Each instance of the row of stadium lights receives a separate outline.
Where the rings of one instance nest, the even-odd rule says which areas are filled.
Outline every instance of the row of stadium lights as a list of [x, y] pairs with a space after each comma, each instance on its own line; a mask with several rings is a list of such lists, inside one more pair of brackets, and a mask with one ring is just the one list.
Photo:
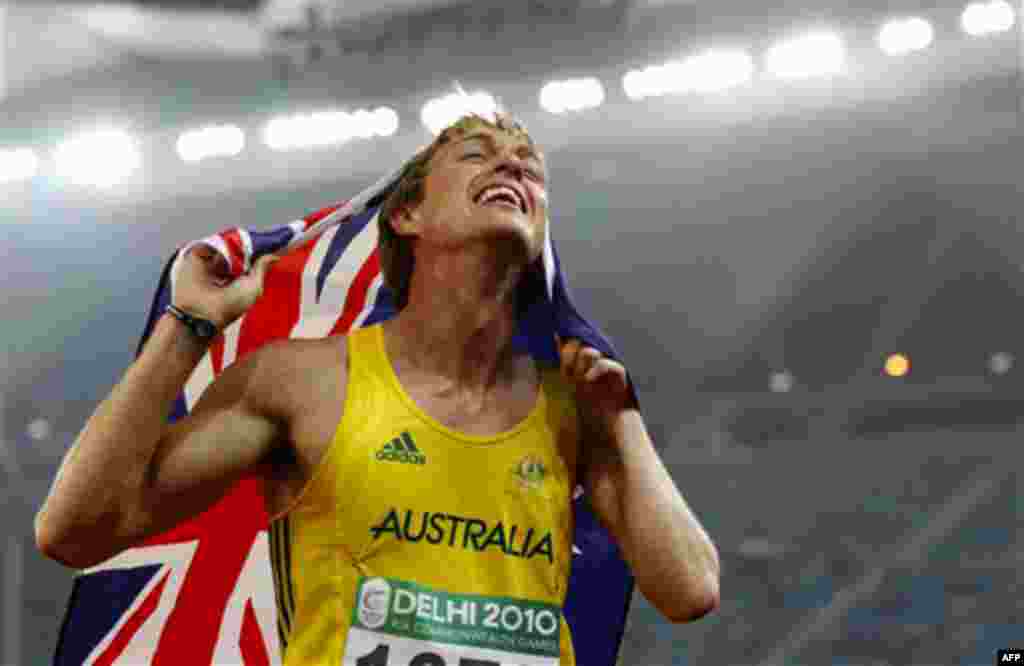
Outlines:
[[[908, 376], [910, 369], [910, 360], [905, 354], [892, 354], [887, 357], [883, 367], [883, 373], [891, 377], [898, 378]], [[991, 355], [988, 364], [989, 370], [993, 375], [1000, 376], [1005, 375], [1012, 369], [1014, 362], [1014, 356], [1004, 351]], [[792, 373], [788, 371], [771, 373], [769, 389], [775, 393], [788, 393], [795, 388], [796, 380]], [[26, 427], [26, 434], [33, 440], [40, 441], [48, 439], [52, 434], [53, 429], [49, 420], [39, 417], [29, 422]]]
[[[906, 377], [910, 374], [911, 364], [909, 356], [902, 353], [892, 353], [885, 358], [882, 368], [882, 374], [897, 379]], [[1008, 374], [1013, 367], [1015, 360], [1014, 356], [1008, 352], [998, 352], [991, 355], [988, 360], [988, 370], [992, 375], [1001, 376]], [[769, 387], [772, 392], [779, 393], [787, 393], [795, 387], [796, 379], [791, 372], [785, 370], [772, 373], [770, 377]]]
[[[883, 373], [889, 377], [898, 378], [906, 377], [910, 371], [910, 359], [904, 354], [896, 353], [888, 355], [883, 366]], [[990, 356], [988, 363], [988, 369], [992, 375], [1001, 376], [1008, 374], [1012, 368], [1015, 360], [1013, 355], [1007, 352], [998, 352]], [[795, 388], [796, 380], [793, 374], [788, 371], [771, 373], [769, 387], [773, 393], [788, 393]], [[52, 426], [48, 420], [40, 417], [33, 420], [26, 426], [26, 433], [31, 439], [39, 441], [49, 438], [52, 433]]]
[[[751, 82], [757, 66], [748, 52], [741, 50], [710, 50], [680, 61], [629, 71], [622, 80], [624, 93], [633, 100], [679, 93], [707, 93], [725, 90]], [[391, 136], [399, 129], [399, 116], [392, 108], [379, 108], [372, 111], [329, 111], [274, 118], [267, 123], [263, 132], [264, 143], [274, 151], [340, 144], [353, 139]], [[123, 130], [109, 128], [89, 131], [66, 140], [53, 151], [55, 174], [63, 180], [76, 185], [108, 188], [122, 181], [141, 165], [141, 154], [136, 140]], [[762, 61], [766, 73], [780, 79], [798, 79], [836, 74], [845, 63], [845, 46], [839, 33], [820, 31], [787, 40], [767, 50]], [[180, 136], [175, 147], [184, 162], [239, 155], [246, 143], [244, 130], [232, 124], [187, 131]], [[581, 78], [549, 83], [541, 89], [539, 103], [544, 110], [557, 114], [579, 111], [601, 105], [606, 97], [603, 85], [597, 78]], [[928, 48], [935, 36], [931, 23], [921, 17], [895, 19], [882, 26], [877, 35], [879, 49], [894, 57]], [[422, 123], [434, 134], [468, 111], [486, 112], [496, 107], [495, 99], [485, 92], [451, 95], [426, 102], [421, 113]], [[959, 17], [962, 30], [972, 37], [1008, 31], [1016, 21], [1015, 9], [1005, 0], [988, 0], [969, 4]], [[26, 180], [35, 176], [42, 165], [39, 156], [31, 147], [0, 150], [0, 183]]]

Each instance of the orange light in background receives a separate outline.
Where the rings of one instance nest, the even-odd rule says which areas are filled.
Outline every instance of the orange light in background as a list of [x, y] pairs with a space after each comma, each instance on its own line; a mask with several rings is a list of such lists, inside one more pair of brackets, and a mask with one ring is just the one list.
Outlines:
[[910, 359], [904, 354], [897, 353], [889, 355], [886, 359], [884, 366], [884, 372], [891, 377], [904, 377], [909, 373], [910, 367]]

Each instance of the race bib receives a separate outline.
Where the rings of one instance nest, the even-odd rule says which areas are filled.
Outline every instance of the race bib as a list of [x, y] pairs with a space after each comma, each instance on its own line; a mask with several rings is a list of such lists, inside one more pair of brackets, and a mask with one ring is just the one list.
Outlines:
[[360, 579], [355, 606], [342, 661], [343, 666], [559, 666], [561, 609], [551, 604], [500, 597], [450, 594], [403, 580], [365, 577]]

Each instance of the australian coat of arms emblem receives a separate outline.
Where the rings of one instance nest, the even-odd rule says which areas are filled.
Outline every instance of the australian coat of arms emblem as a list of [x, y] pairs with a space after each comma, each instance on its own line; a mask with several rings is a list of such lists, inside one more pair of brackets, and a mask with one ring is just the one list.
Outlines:
[[523, 458], [520, 462], [514, 469], [514, 473], [522, 487], [528, 489], [539, 489], [548, 471], [539, 457], [530, 455]]

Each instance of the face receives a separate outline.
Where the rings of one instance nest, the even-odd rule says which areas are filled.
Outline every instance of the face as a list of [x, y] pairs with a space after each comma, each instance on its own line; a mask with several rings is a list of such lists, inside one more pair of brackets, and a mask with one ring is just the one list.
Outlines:
[[547, 214], [546, 173], [542, 156], [532, 147], [527, 136], [491, 127], [483, 123], [473, 123], [464, 132], [456, 133], [451, 142], [441, 147], [432, 158], [424, 184], [424, 200], [411, 213], [409, 222], [416, 226], [415, 235], [428, 242], [449, 247], [455, 247], [483, 239], [510, 243], [525, 252], [529, 261], [536, 259], [542, 251]]

